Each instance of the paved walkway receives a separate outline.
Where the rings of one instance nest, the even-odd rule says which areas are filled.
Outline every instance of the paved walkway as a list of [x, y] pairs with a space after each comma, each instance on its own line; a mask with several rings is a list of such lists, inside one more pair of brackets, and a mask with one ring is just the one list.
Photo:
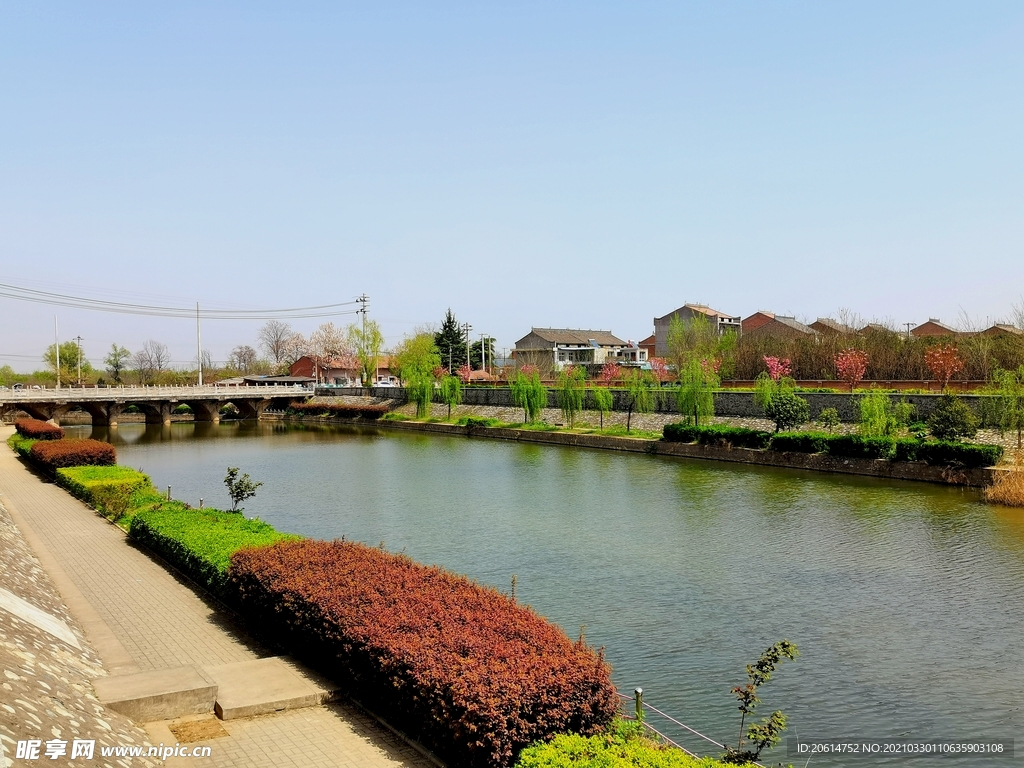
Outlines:
[[[55, 485], [36, 477], [5, 445], [0, 447], [0, 498], [58, 588], [72, 614], [80, 622], [109, 675], [190, 665], [207, 666], [249, 660], [269, 655], [212, 602], [205, 602], [184, 582], [127, 541], [124, 533]], [[405, 766], [416, 768], [432, 764], [371, 719], [344, 705], [333, 705], [222, 723], [229, 736], [203, 742], [212, 746], [212, 758], [186, 760], [183, 765], [210, 766]], [[156, 742], [173, 743], [169, 730], [156, 726], [148, 728]], [[5, 440], [14, 430], [0, 426], [0, 439]]]

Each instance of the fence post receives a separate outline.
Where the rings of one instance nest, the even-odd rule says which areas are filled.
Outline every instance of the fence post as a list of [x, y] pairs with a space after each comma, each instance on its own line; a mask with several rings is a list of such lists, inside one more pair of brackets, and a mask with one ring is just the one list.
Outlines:
[[635, 700], [635, 708], [636, 718], [639, 722], [643, 722], [645, 718], [643, 707], [643, 689], [639, 687], [634, 690]]
[[167, 500], [170, 500], [171, 498], [171, 485], [167, 486]]

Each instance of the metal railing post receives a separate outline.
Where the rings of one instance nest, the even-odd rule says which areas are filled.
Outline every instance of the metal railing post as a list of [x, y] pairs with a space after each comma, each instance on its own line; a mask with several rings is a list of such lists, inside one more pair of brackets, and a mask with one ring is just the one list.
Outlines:
[[643, 706], [643, 689], [639, 687], [634, 690], [635, 702], [635, 708], [636, 718], [639, 722], [643, 722], [645, 718]]

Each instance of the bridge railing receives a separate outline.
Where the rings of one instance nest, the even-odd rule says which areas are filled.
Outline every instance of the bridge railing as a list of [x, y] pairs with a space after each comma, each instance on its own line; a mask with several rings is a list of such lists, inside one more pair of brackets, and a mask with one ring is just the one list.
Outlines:
[[259, 386], [148, 386], [123, 385], [82, 388], [72, 387], [53, 388], [0, 389], [0, 402], [51, 402], [55, 401], [72, 402], [89, 400], [152, 399], [209, 398], [214, 399], [280, 397], [292, 396], [303, 397], [313, 394], [313, 390], [302, 386], [275, 385]]

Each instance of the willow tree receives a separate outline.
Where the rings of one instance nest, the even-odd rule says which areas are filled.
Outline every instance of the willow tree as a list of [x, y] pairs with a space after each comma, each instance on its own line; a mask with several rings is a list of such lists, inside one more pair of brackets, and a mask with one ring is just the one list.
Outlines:
[[432, 333], [420, 333], [406, 337], [391, 354], [391, 370], [406, 386], [410, 398], [416, 405], [416, 415], [421, 418], [429, 415], [430, 404], [433, 398], [435, 379], [434, 370], [440, 367], [441, 360]]
[[533, 423], [538, 420], [541, 412], [547, 405], [547, 389], [541, 381], [539, 371], [535, 369], [529, 370], [525, 368], [518, 370], [510, 383], [511, 396], [514, 404], [524, 409], [524, 423]]
[[441, 379], [439, 392], [441, 401], [448, 406], [448, 418], [451, 419], [452, 410], [453, 406], [458, 406], [462, 401], [463, 392], [461, 379], [457, 376], [451, 375], [446, 375]]
[[655, 389], [658, 385], [656, 377], [649, 371], [643, 371], [634, 368], [627, 371], [623, 376], [627, 397], [627, 434], [631, 429], [631, 418], [634, 411], [641, 414], [651, 412], [654, 408], [656, 400]]
[[351, 324], [348, 329], [348, 336], [354, 348], [360, 366], [364, 386], [373, 386], [384, 341], [384, 337], [377, 322], [372, 320], [366, 320], [359, 324]]
[[698, 426], [704, 421], [709, 421], [714, 415], [714, 391], [719, 382], [712, 365], [705, 360], [694, 359], [689, 360], [678, 372], [677, 408], [684, 418], [685, 422]]
[[1022, 432], [1024, 432], [1024, 364], [1014, 371], [999, 371], [995, 376], [997, 387], [996, 394], [999, 413], [999, 426], [1001, 432], [1010, 431], [1016, 431], [1018, 451], [1022, 449]]
[[558, 374], [558, 387], [556, 391], [556, 398], [564, 419], [570, 429], [573, 428], [576, 416], [582, 410], [584, 389], [586, 377], [586, 370], [581, 366], [567, 365]]
[[604, 415], [612, 410], [614, 401], [613, 393], [609, 388], [603, 387], [591, 387], [590, 391], [593, 403], [600, 416], [600, 428], [603, 429], [603, 421]]

